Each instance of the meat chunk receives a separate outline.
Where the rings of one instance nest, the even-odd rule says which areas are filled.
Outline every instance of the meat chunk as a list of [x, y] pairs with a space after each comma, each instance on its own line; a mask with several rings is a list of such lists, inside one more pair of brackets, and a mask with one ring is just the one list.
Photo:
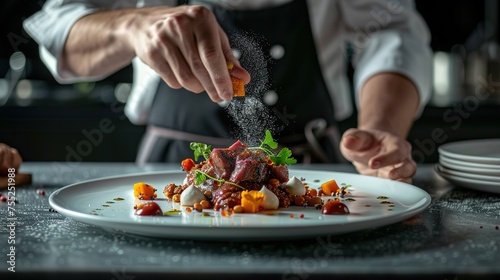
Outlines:
[[231, 174], [234, 169], [234, 166], [236, 161], [236, 157], [243, 152], [248, 150], [248, 147], [239, 140], [232, 145], [228, 148], [216, 148], [212, 150], [210, 157], [210, 162], [214, 169], [215, 175], [220, 179], [228, 180], [230, 178]]
[[248, 158], [237, 160], [235, 164], [235, 167], [231, 174], [229, 181], [237, 183], [244, 181], [259, 182], [264, 182], [267, 178], [269, 174], [269, 169], [267, 163], [259, 162], [252, 157], [248, 157]]
[[287, 182], [289, 178], [289, 171], [287, 166], [285, 165], [273, 165], [271, 166], [270, 167], [270, 172], [274, 178], [278, 179], [281, 182]]

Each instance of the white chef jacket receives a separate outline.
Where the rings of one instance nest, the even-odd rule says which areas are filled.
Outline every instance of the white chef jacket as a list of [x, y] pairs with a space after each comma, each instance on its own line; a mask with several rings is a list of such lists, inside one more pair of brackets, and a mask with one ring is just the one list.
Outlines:
[[[419, 115], [430, 97], [432, 64], [432, 52], [429, 47], [430, 35], [425, 23], [414, 7], [412, 0], [307, 0], [313, 36], [324, 79], [332, 100], [336, 119], [340, 121], [353, 113], [349, 82], [347, 76], [346, 44], [350, 43], [355, 53], [354, 60], [355, 64], [354, 83], [356, 98], [366, 80], [377, 73], [386, 72], [400, 73], [410, 79], [416, 87], [420, 96]], [[40, 46], [40, 56], [58, 82], [63, 83], [71, 83], [82, 81], [100, 80], [106, 77], [78, 77], [63, 67], [60, 58], [66, 38], [73, 24], [82, 17], [98, 10], [164, 5], [177, 5], [177, 0], [123, 0], [119, 1], [107, 0], [94, 1], [86, 0], [48, 0], [43, 9], [24, 21], [24, 28]], [[125, 113], [133, 124], [146, 124], [149, 110], [152, 104], [160, 78], [152, 69], [136, 57], [133, 61], [134, 72], [132, 92], [125, 106]], [[228, 9], [257, 9], [285, 3], [291, 0], [205, 0], [204, 5], [218, 4]]]

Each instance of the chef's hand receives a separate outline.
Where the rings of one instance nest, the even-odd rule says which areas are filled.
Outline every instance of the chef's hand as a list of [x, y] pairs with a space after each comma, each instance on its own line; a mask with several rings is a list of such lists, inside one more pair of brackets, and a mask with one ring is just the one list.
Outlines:
[[411, 152], [412, 148], [410, 143], [404, 139], [387, 132], [378, 130], [369, 130], [349, 129], [343, 134], [340, 147], [342, 153], [347, 160], [351, 161], [360, 174], [381, 177], [411, 183], [417, 168], [415, 161], [412, 158]]
[[8, 169], [13, 168], [17, 171], [22, 162], [22, 159], [19, 153], [15, 148], [11, 148], [11, 147], [3, 143], [0, 143], [0, 175], [5, 175], [8, 173]]
[[231, 75], [244, 81], [245, 85], [251, 80], [247, 71], [243, 69], [233, 55], [227, 36], [219, 25], [213, 13], [205, 7], [196, 5], [185, 5], [173, 8], [142, 9], [144, 16], [134, 22], [129, 40], [133, 47], [137, 56], [144, 62], [154, 69], [171, 88], [183, 88], [196, 93], [205, 90], [213, 102], [219, 102], [232, 99], [233, 89], [227, 64], [231, 62], [235, 66], [231, 71]]

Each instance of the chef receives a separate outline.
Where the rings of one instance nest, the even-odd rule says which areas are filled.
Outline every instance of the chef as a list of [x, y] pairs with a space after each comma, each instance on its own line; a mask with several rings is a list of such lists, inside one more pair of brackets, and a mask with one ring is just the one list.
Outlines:
[[[429, 99], [431, 64], [428, 29], [411, 1], [279, 0], [170, 1], [165, 0], [91, 1], [49, 0], [41, 11], [26, 20], [23, 27], [39, 44], [42, 59], [59, 82], [64, 83], [102, 79], [131, 63], [134, 67], [134, 85], [124, 111], [133, 123], [147, 125], [147, 130], [138, 153], [137, 162], [164, 161], [179, 161], [192, 155], [188, 142], [202, 142], [215, 146], [226, 146], [236, 139], [252, 141], [261, 137], [266, 129], [270, 129], [279, 143], [291, 148], [303, 162], [326, 162], [346, 160], [351, 161], [360, 173], [410, 182], [416, 170], [407, 136], [413, 122]], [[358, 125], [339, 136], [336, 123], [353, 113], [352, 103], [358, 105]], [[231, 76], [246, 83], [246, 97], [233, 97]], [[350, 84], [347, 75], [348, 62], [355, 66], [353, 82], [355, 101], [350, 100]]]

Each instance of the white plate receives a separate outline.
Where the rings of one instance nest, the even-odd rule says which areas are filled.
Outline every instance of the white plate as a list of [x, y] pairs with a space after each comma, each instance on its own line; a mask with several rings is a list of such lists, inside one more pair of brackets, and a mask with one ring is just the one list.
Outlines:
[[474, 190], [483, 191], [493, 193], [500, 194], [500, 182], [494, 182], [482, 180], [472, 179], [462, 177], [448, 174], [441, 172], [435, 167], [435, 172], [442, 177], [455, 185]]
[[[174, 238], [178, 239], [233, 240], [300, 238], [331, 234], [338, 234], [380, 227], [404, 220], [421, 212], [430, 204], [431, 198], [425, 191], [412, 185], [386, 179], [347, 173], [303, 170], [291, 170], [289, 175], [305, 178], [310, 187], [319, 187], [322, 182], [333, 179], [340, 183], [351, 184], [351, 194], [345, 196], [356, 200], [351, 202], [345, 201], [351, 213], [347, 215], [323, 215], [313, 207], [292, 207], [254, 214], [236, 214], [231, 217], [222, 217], [219, 212], [204, 210], [210, 217], [203, 217], [201, 213], [195, 212], [153, 217], [134, 215], [133, 184], [140, 181], [147, 183], [158, 189], [158, 202], [163, 211], [171, 210], [172, 205], [164, 197], [162, 193], [163, 187], [169, 183], [181, 184], [185, 176], [185, 172], [166, 172], [137, 174], [104, 178], [78, 183], [61, 188], [52, 194], [49, 199], [50, 205], [60, 213], [81, 222], [116, 231], [153, 237]], [[393, 205], [383, 203], [379, 196], [386, 196]], [[118, 197], [123, 198], [123, 201], [113, 201]]]
[[461, 160], [454, 159], [443, 155], [439, 155], [439, 163], [443, 166], [454, 169], [460, 169], [458, 168], [466, 169], [466, 171], [469, 171], [473, 169], [483, 170], [485, 172], [494, 172], [494, 174], [496, 174], [500, 173], [500, 165], [488, 164], [483, 164], [465, 161]]
[[487, 164], [496, 164], [500, 165], [500, 139], [481, 139], [477, 140], [473, 140], [454, 142], [441, 145], [438, 149], [438, 153], [454, 159], [461, 160], [478, 163]]
[[448, 175], [455, 176], [463, 177], [465, 178], [481, 180], [485, 181], [498, 182], [500, 183], [500, 176], [493, 176], [478, 174], [471, 173], [460, 171], [455, 170], [444, 167], [438, 164], [437, 163], [436, 167], [439, 171]]

